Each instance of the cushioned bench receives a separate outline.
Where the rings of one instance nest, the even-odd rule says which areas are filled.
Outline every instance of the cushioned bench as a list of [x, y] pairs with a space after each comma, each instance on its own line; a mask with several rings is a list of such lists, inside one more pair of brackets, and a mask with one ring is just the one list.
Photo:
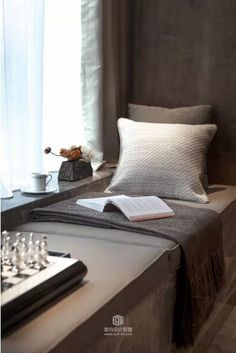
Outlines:
[[[134, 288], [139, 288], [135, 299], [141, 300], [154, 286], [158, 287], [168, 273], [168, 253], [158, 246], [135, 245], [127, 241], [124, 245], [118, 241], [92, 239], [88, 237], [68, 235], [53, 235], [48, 236], [49, 248], [61, 251], [65, 250], [70, 252], [72, 257], [81, 259], [88, 266], [88, 273], [83, 286], [40, 315], [7, 338], [2, 341], [2, 352], [26, 353], [31, 352], [47, 352], [64, 339], [76, 343], [77, 347], [87, 344], [83, 328], [80, 330], [82, 323], [89, 322], [87, 339], [88, 341], [99, 332], [101, 334], [104, 327], [111, 325], [111, 317], [116, 314], [124, 314], [134, 305]], [[155, 283], [152, 282], [155, 275]]]
[[[181, 262], [180, 247], [171, 241], [140, 234], [110, 229], [104, 229], [52, 222], [34, 223], [29, 222], [17, 228], [18, 230], [45, 233], [49, 235], [49, 247], [54, 250], [69, 251], [72, 257], [81, 259], [88, 266], [88, 273], [84, 286], [71, 294], [4, 340], [2, 346], [3, 352], [25, 353], [40, 352], [63, 352], [67, 351], [71, 353], [83, 351], [86, 346], [97, 337], [104, 337], [104, 326], [111, 326], [111, 316], [118, 314], [124, 315], [140, 303], [151, 293], [159, 288], [162, 284], [168, 282], [172, 272], [174, 280], [175, 273]], [[186, 204], [196, 207], [211, 208], [221, 215], [224, 227], [225, 246], [228, 254], [236, 246], [236, 223], [235, 219], [236, 209], [236, 187], [215, 185], [209, 188], [209, 195], [210, 203], [205, 205], [188, 202]], [[112, 351], [107, 348], [106, 353]], [[172, 299], [172, 308], [174, 299]]]

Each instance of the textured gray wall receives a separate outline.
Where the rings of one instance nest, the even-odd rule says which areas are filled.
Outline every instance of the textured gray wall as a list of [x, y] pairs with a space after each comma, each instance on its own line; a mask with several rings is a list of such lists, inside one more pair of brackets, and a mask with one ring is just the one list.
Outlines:
[[169, 107], [188, 106], [200, 104], [212, 104], [214, 108], [214, 120], [218, 126], [218, 132], [210, 149], [208, 166], [211, 181], [232, 184], [236, 184], [236, 0], [133, 0], [131, 15], [132, 30], [131, 37], [131, 76], [130, 101], [136, 103]]

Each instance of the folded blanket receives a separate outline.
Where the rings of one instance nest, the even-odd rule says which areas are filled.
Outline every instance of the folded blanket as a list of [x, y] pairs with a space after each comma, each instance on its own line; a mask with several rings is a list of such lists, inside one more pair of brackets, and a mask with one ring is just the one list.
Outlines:
[[[77, 197], [65, 201], [59, 202], [43, 208], [34, 209], [31, 214], [32, 221], [50, 221], [70, 223], [99, 227], [121, 229], [167, 239], [174, 241], [181, 246], [182, 252], [182, 265], [177, 274], [177, 287], [174, 324], [174, 335], [173, 339], [178, 346], [184, 346], [192, 344], [203, 324], [208, 317], [213, 307], [215, 299], [223, 283], [224, 277], [224, 267], [221, 223], [220, 218], [214, 211], [186, 206], [179, 205], [169, 202], [168, 203], [175, 213], [176, 217], [138, 222], [130, 222], [122, 213], [116, 212], [107, 212], [102, 213], [76, 204]], [[107, 194], [101, 193], [93, 194], [87, 197], [92, 197], [107, 196]]]

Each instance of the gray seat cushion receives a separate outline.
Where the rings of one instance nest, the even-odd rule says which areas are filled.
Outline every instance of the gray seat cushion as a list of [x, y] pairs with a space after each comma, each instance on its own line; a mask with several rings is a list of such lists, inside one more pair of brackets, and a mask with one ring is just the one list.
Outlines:
[[218, 214], [222, 214], [224, 210], [236, 200], [236, 186], [224, 185], [210, 185], [207, 191], [209, 202], [208, 204], [200, 204], [192, 202], [179, 200], [171, 200], [169, 201], [174, 201], [176, 203], [190, 206], [194, 207], [198, 207], [202, 208], [211, 209], [218, 213]]
[[[156, 289], [167, 277], [170, 271], [175, 271], [180, 264], [180, 247], [173, 242], [163, 239], [117, 230], [88, 227], [70, 224], [43, 222], [22, 224], [17, 230], [48, 233], [49, 248], [61, 251], [70, 251], [72, 257], [78, 258], [85, 262], [88, 267], [88, 272], [85, 285], [80, 289], [71, 294], [7, 338], [3, 340], [2, 345], [3, 352], [27, 353], [46, 352], [62, 342], [60, 353], [65, 345], [70, 346], [71, 342], [78, 342], [82, 347], [86, 339], [90, 339], [98, 330], [110, 325], [111, 316], [120, 313], [125, 313], [133, 305], [134, 299], [141, 300], [155, 285]], [[229, 242], [232, 229], [236, 229], [236, 221], [232, 216], [235, 212], [236, 203], [231, 201], [236, 200], [236, 187], [214, 185], [209, 190], [210, 204], [200, 206], [210, 208], [221, 214], [224, 226], [231, 225], [227, 231]], [[186, 202], [194, 207], [199, 207], [196, 203]], [[83, 335], [85, 327], [89, 335]]]
[[[81, 259], [88, 266], [88, 272], [85, 283], [82, 287], [69, 295], [2, 341], [2, 351], [18, 353], [47, 352], [65, 338], [67, 340], [74, 336], [78, 351], [85, 344], [84, 340], [90, 340], [99, 330], [101, 335], [104, 326], [111, 326], [111, 317], [117, 313], [124, 314], [132, 307], [136, 299], [140, 300], [152, 289], [158, 287], [168, 274], [168, 253], [158, 247], [131, 244], [94, 239], [86, 237], [67, 235], [48, 235], [49, 248], [61, 251], [69, 251], [72, 257]], [[90, 334], [84, 337], [83, 332], [83, 325], [86, 321], [87, 329]]]

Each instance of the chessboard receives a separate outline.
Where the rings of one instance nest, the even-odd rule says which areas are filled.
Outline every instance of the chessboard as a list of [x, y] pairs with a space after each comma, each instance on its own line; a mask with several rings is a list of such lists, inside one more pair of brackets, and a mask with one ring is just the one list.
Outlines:
[[11, 270], [11, 266], [2, 265], [1, 280], [1, 290], [2, 334], [4, 335], [26, 322], [34, 316], [48, 304], [55, 301], [55, 299], [59, 298], [71, 289], [78, 288], [87, 271], [86, 266], [79, 260], [70, 258], [54, 256], [48, 256], [48, 262], [47, 266], [40, 269], [30, 268], [23, 269], [15, 273]]
[[[25, 269], [18, 272], [12, 272], [11, 267], [12, 266], [3, 265], [1, 275], [1, 292], [4, 292], [26, 280], [40, 272], [38, 271], [42, 271], [45, 269], [40, 270], [34, 269]], [[15, 288], [14, 291], [15, 293]]]
[[[45, 270], [45, 268], [40, 269], [28, 268], [22, 269], [21, 271], [17, 272], [13, 272], [12, 270], [12, 266], [6, 265], [2, 265], [1, 272], [1, 292], [3, 292], [19, 284], [25, 280], [37, 274], [41, 271]], [[54, 251], [49, 251], [50, 259], [52, 259], [55, 257], [71, 258], [69, 253], [56, 252]], [[53, 264], [49, 262], [50, 266]]]

